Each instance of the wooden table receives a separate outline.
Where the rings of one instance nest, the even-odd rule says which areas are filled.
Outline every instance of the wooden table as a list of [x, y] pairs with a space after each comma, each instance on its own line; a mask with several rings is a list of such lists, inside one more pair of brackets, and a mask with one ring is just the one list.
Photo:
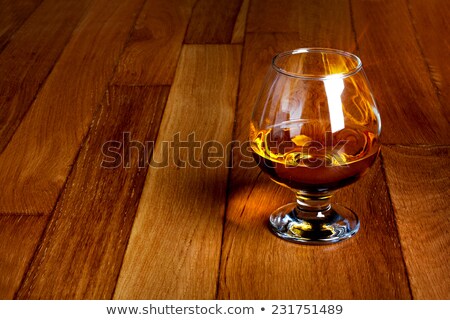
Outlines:
[[[402, 299], [450, 299], [449, 260], [450, 235], [449, 188], [450, 23], [450, 2], [446, 0], [281, 0], [127, 0], [0, 0], [0, 188], [0, 297], [6, 299]], [[165, 157], [164, 141], [172, 141], [178, 131], [180, 140], [186, 140], [191, 132], [202, 144], [213, 139], [224, 145], [233, 140], [246, 141], [251, 110], [272, 56], [280, 51], [311, 46], [332, 47], [357, 53], [362, 59], [383, 120], [382, 155], [365, 178], [336, 195], [337, 200], [358, 211], [362, 225], [357, 237], [333, 246], [301, 246], [277, 239], [267, 228], [268, 213], [292, 199], [292, 192], [276, 185], [258, 170], [235, 166], [243, 156], [228, 149], [222, 164], [216, 168], [180, 166], [190, 156], [185, 149], [179, 163], [160, 168], [138, 160], [139, 142], [150, 142], [145, 150], [155, 163]], [[105, 168], [104, 150], [125, 153], [118, 168]], [[121, 141], [121, 145], [105, 145], [109, 141]]]

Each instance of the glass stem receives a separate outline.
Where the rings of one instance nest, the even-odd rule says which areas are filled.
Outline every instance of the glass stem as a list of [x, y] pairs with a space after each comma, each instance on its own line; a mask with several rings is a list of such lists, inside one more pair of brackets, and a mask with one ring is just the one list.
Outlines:
[[331, 201], [332, 193], [326, 193], [312, 194], [301, 192], [296, 192], [297, 209], [304, 212], [313, 212], [320, 213], [328, 211], [331, 207]]

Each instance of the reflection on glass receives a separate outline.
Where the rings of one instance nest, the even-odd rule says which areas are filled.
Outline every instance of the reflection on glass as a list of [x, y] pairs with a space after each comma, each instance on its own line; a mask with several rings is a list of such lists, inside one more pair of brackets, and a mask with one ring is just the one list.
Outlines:
[[274, 59], [254, 109], [250, 126], [250, 135], [254, 157], [261, 169], [276, 182], [295, 191], [297, 201], [280, 208], [270, 216], [271, 229], [279, 236], [288, 240], [307, 243], [333, 243], [350, 237], [358, 231], [359, 221], [357, 217], [350, 209], [335, 204], [331, 205], [331, 199], [333, 192], [358, 180], [374, 162], [379, 150], [380, 118], [359, 58], [349, 53], [336, 49], [300, 49], [279, 54]]

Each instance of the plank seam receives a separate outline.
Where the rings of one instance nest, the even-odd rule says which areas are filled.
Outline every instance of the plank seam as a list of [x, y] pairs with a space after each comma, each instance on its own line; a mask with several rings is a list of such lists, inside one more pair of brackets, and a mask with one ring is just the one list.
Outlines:
[[[225, 205], [222, 226], [222, 232], [221, 245], [219, 255], [219, 264], [217, 277], [215, 299], [218, 299], [220, 285], [221, 267], [222, 266], [221, 262], [223, 253], [223, 249], [225, 234], [225, 227], [227, 219], [228, 203], [230, 192], [230, 185], [232, 168], [233, 164], [232, 159], [232, 149], [231, 152], [228, 165], [227, 180], [226, 191], [225, 200], [226, 198]], [[239, 71], [239, 77], [235, 102], [234, 114], [234, 118], [232, 132], [232, 139], [234, 139], [236, 131], [237, 123], [236, 118], [238, 109], [240, 93], [242, 71], [244, 58], [244, 49], [246, 41], [246, 33], [247, 19], [244, 28], [244, 36], [242, 44], [229, 44], [232, 45], [240, 45], [242, 49], [241, 50], [240, 64]], [[248, 16], [248, 10], [247, 13], [246, 19]], [[250, 7], [251, 0], [249, 4]]]
[[[110, 77], [105, 87], [104, 92], [100, 101], [95, 108], [95, 115], [92, 119], [89, 129], [80, 146], [76, 159], [73, 164], [73, 168], [77, 164], [79, 156], [84, 144], [87, 140], [90, 135], [91, 131], [95, 124], [95, 122], [99, 120], [101, 106], [103, 102], [103, 99], [107, 93], [113, 79], [117, 71], [118, 66], [125, 51], [127, 47], [130, 42], [131, 37], [136, 25], [138, 19], [147, 0], [143, 0], [140, 5], [138, 10], [137, 10], [133, 21], [130, 27], [127, 37], [124, 42], [123, 46], [120, 53], [118, 55]], [[110, 300], [113, 296], [117, 282], [118, 277], [115, 280], [114, 287], [111, 293]], [[118, 275], [119, 275], [121, 267], [120, 266]], [[64, 189], [66, 188], [64, 185]], [[123, 262], [123, 256], [122, 259]]]
[[400, 250], [403, 264], [408, 286], [409, 292], [411, 299], [414, 299], [414, 297], [411, 286], [410, 280], [410, 276], [408, 268], [406, 263], [405, 258], [403, 247], [399, 231], [397, 218], [396, 211], [394, 207], [391, 195], [391, 193], [387, 177], [387, 171], [386, 173], [384, 158], [382, 152], [380, 152], [380, 161], [383, 177], [384, 183], [385, 181], [388, 196], [389, 206], [391, 207], [392, 211], [394, 214], [394, 220], [397, 237], [400, 246]]
[[48, 230], [53, 222], [53, 218], [57, 207], [66, 190], [68, 182], [69, 182], [72, 176], [73, 171], [77, 164], [80, 154], [83, 149], [83, 147], [88, 139], [91, 131], [98, 116], [99, 116], [100, 110], [98, 107], [97, 109], [87, 133], [86, 133], [81, 142], [76, 155], [67, 175], [63, 186], [60, 191], [52, 209], [48, 219], [47, 224], [39, 240], [38, 244], [28, 265], [25, 272], [20, 284], [15, 294], [13, 299], [16, 300], [18, 293], [22, 288], [26, 280], [29, 276], [28, 274], [42, 246]]
[[[63, 53], [65, 52], [67, 44], [70, 42], [75, 31], [79, 26], [86, 16], [89, 11], [90, 7], [92, 6], [92, 2], [90, 2], [85, 9], [84, 13], [83, 13], [78, 21], [72, 30], [59, 54], [57, 56], [53, 65], [49, 69], [47, 73], [44, 77], [42, 82], [40, 84], [33, 97], [26, 110], [20, 119], [20, 121], [16, 128], [14, 129], [14, 133], [12, 134], [7, 142], [4, 146], [2, 150], [0, 150], [1, 155], [5, 149], [6, 150], [9, 144], [22, 124], [23, 121], [28, 114], [37, 98], [41, 90], [46, 83], [50, 75], [53, 71]], [[23, 78], [22, 82], [26, 80]]]
[[[29, 277], [29, 272], [36, 259], [36, 258], [42, 247], [44, 240], [51, 225], [53, 221], [52, 219], [53, 217], [60, 199], [63, 195], [73, 170], [74, 166], [72, 166], [68, 175], [65, 181], [64, 186], [58, 196], [57, 200], [56, 200], [46, 223], [46, 225], [41, 235], [31, 258], [25, 270], [24, 274], [18, 287], [15, 293], [14, 292], [13, 300], [17, 300], [19, 291], [22, 289], [26, 281]], [[77, 155], [77, 159], [82, 149], [83, 148], [79, 148]]]
[[[105, 96], [106, 92], [110, 86], [114, 86], [112, 82], [117, 72], [118, 67], [123, 56], [125, 51], [129, 44], [133, 33], [135, 29], [136, 24], [144, 6], [147, 2], [147, 0], [142, 0], [141, 4], [139, 8], [136, 12], [134, 19], [130, 27], [130, 29], [122, 47], [121, 51], [118, 55], [110, 77], [106, 85], [104, 95], [103, 93], [102, 98]], [[97, 109], [98, 109], [100, 105], [103, 100], [97, 105]]]
[[245, 211], [247, 203], [250, 198], [259, 179], [262, 173], [262, 171], [261, 169], [258, 173], [257, 177], [256, 177], [254, 182], [246, 199], [245, 204], [239, 216], [241, 218], [243, 214]]
[[239, 15], [244, 5], [245, 0], [241, 1], [241, 5], [237, 15], [235, 19], [235, 22], [233, 28], [230, 44], [239, 44], [243, 45], [243, 44], [245, 37], [247, 22], [249, 9], [251, 0], [249, 0], [247, 6], [247, 10], [245, 13], [244, 22], [245, 20], [243, 35], [242, 43], [233, 42], [233, 38], [235, 33], [236, 26], [238, 21]]
[[[123, 248], [125, 248], [120, 264], [111, 294], [110, 299], [114, 299], [115, 292], [117, 287], [118, 280], [120, 276], [122, 269], [125, 256], [130, 240], [132, 231], [135, 223], [136, 219], [141, 198], [142, 198], [143, 191], [145, 187], [145, 182], [147, 178], [147, 175], [149, 171], [149, 165], [147, 165], [145, 169], [146, 170], [144, 183], [142, 188], [137, 196], [138, 199], [137, 204], [136, 212], [132, 223], [131, 224], [130, 233]], [[139, 85], [139, 87], [145, 87], [152, 88], [150, 87], [168, 88], [168, 92], [166, 98], [165, 96], [166, 102], [164, 105], [164, 109], [160, 117], [154, 140], [156, 142], [158, 137], [161, 126], [160, 127], [162, 116], [163, 118], [164, 113], [170, 93], [171, 85], [149, 85], [147, 86], [143, 85]], [[153, 156], [154, 149], [153, 147], [151, 151], [148, 155], [149, 159]], [[121, 87], [137, 87], [134, 85], [121, 85]], [[160, 99], [160, 96], [157, 97]], [[118, 85], [113, 85], [116, 86]]]
[[40, 6], [42, 5], [43, 1], [44, 0], [40, 0], [39, 4], [35, 7], [23, 21], [9, 37], [8, 39], [3, 45], [0, 49], [0, 53], [7, 47], [11, 40], [14, 36], [23, 26]]
[[351, 29], [353, 34], [355, 46], [355, 51], [359, 54], [360, 51], [357, 36], [356, 30], [354, 22], [354, 17], [352, 4], [352, 0], [348, 0], [349, 10], [350, 17], [350, 21]]
[[428, 74], [433, 87], [435, 91], [435, 93], [442, 108], [444, 108], [444, 107], [440, 98], [441, 96], [441, 92], [439, 88], [435, 82], [431, 72], [431, 69], [423, 51], [423, 48], [420, 41], [418, 37], [418, 31], [411, 11], [410, 2], [409, 0], [405, 0], [405, 6], [406, 4], [409, 20], [410, 22], [414, 31], [414, 38], [416, 42], [418, 48], [423, 62], [425, 64], [426, 68]]
[[[243, 0], [241, 0], [241, 5], [240, 5], [238, 10], [236, 11], [233, 19], [234, 19], [233, 29], [232, 29], [228, 42], [223, 43], [225, 44], [234, 44], [232, 43], [233, 35], [234, 27], [235, 27], [239, 13], [243, 4]], [[248, 16], [248, 9], [246, 13], [246, 19]], [[244, 30], [244, 38], [245, 36], [245, 28]], [[241, 52], [241, 56], [242, 58], [242, 54]], [[250, 6], [250, 3], [249, 4]]]
[[[180, 63], [180, 59], [183, 49], [184, 44], [185, 46], [185, 40], [192, 17], [192, 14], [199, 1], [200, 0], [196, 0], [195, 4], [192, 6], [189, 15], [189, 20], [186, 26], [185, 30], [181, 44], [180, 48], [178, 51], [177, 64], [173, 74], [172, 81], [172, 83], [169, 85], [168, 85], [170, 88], [168, 95], [170, 95], [170, 92], [172, 88], [172, 84], [173, 82], [175, 78], [176, 71], [178, 67], [179, 61]], [[159, 127], [158, 130], [156, 137], [155, 135], [155, 142], [157, 138], [157, 136], [159, 133]], [[162, 117], [164, 114], [166, 104], [164, 107], [164, 112], [163, 110]], [[166, 103], [167, 105], [167, 100]]]
[[[111, 299], [113, 299], [116, 293], [118, 280], [122, 271], [124, 259], [127, 251], [130, 239], [129, 237], [126, 244], [124, 254], [122, 258], [121, 264], [113, 287]], [[166, 108], [168, 100], [172, 90], [172, 85], [164, 85], [170, 88], [168, 93], [166, 102], [164, 106], [164, 110], [161, 112], [161, 116], [159, 125], [154, 139], [155, 143], [157, 143], [160, 132], [161, 126], [161, 119], [163, 119], [166, 112]], [[175, 70], [175, 74], [179, 66], [181, 54], [183, 50], [184, 45], [182, 42], [181, 50], [180, 48], [178, 57], [177, 64]], [[144, 181], [144, 185], [139, 196], [138, 207], [139, 208], [144, 188], [146, 183]], [[137, 210], [131, 228], [130, 236], [134, 226], [139, 210]], [[149, 156], [149, 160], [151, 162], [154, 150], [153, 148]], [[145, 181], [147, 180], [147, 176], [149, 173], [148, 168], [145, 174]], [[185, 33], [185, 35], [187, 31], [187, 27]]]
[[[94, 115], [90, 125], [80, 144], [76, 155], [67, 175], [63, 186], [60, 191], [49, 216], [47, 224], [40, 238], [37, 246], [29, 263], [19, 286], [14, 295], [14, 299], [16, 301], [18, 293], [22, 288], [29, 275], [28, 274], [32, 266], [41, 247], [49, 228], [53, 221], [54, 214], [59, 203], [63, 195], [72, 176], [73, 171], [78, 162], [80, 154], [83, 149], [83, 147], [90, 136], [92, 129], [99, 117], [101, 102], [95, 107]], [[102, 98], [106, 94], [109, 85], [116, 71], [120, 59], [131, 36], [131, 33], [136, 23], [138, 15], [136, 15], [127, 38], [120, 54], [119, 54], [109, 80], [106, 86]], [[81, 18], [72, 32], [73, 33], [89, 11], [91, 4], [87, 8], [82, 18]], [[143, 0], [139, 10], [140, 12], [145, 1]], [[58, 58], [60, 57], [65, 50], [62, 50], [61, 54]], [[55, 66], [56, 62], [51, 69]], [[71, 38], [69, 37], [69, 42]]]
[[[192, 6], [190, 14], [188, 23], [186, 27], [185, 32], [183, 37], [182, 46], [188, 43], [184, 42], [186, 41], [186, 37], [192, 20], [192, 15], [200, 0], [196, 0], [195, 4]], [[179, 59], [181, 55], [181, 51], [183, 50], [180, 50], [178, 60], [179, 63]], [[178, 64], [177, 62], [177, 66], [178, 68]]]

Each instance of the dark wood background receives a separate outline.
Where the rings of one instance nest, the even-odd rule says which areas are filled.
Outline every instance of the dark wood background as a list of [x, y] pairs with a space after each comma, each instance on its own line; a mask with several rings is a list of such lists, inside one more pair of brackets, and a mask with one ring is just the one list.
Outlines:
[[[450, 299], [449, 265], [450, 229], [449, 195], [450, 15], [450, 1], [444, 0], [131, 0], [0, 0], [0, 297], [6, 299], [418, 299]], [[292, 199], [292, 193], [276, 185], [257, 169], [220, 168], [138, 168], [136, 151], [131, 154], [131, 168], [102, 169], [102, 146], [107, 140], [121, 140], [126, 131], [137, 141], [157, 141], [150, 155], [159, 160], [164, 154], [163, 141], [171, 140], [177, 131], [184, 140], [193, 131], [199, 141], [216, 140], [224, 145], [233, 139], [246, 141], [252, 106], [272, 56], [281, 51], [311, 46], [332, 47], [356, 53], [361, 57], [382, 117], [382, 154], [368, 175], [354, 185], [337, 193], [337, 200], [358, 211], [362, 225], [357, 237], [333, 246], [302, 246], [276, 239], [267, 228], [268, 213]], [[241, 159], [236, 153], [234, 165]]]

